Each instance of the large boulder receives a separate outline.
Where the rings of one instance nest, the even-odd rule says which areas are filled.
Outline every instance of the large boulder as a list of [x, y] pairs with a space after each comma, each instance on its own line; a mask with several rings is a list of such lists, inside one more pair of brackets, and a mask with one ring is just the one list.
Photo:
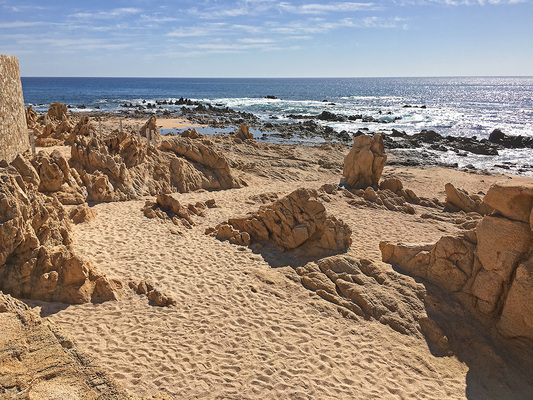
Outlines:
[[148, 137], [148, 132], [150, 133], [150, 137], [151, 139], [151, 135], [153, 131], [157, 138], [161, 136], [157, 124], [157, 119], [155, 115], [152, 115], [140, 129], [140, 135], [144, 137]]
[[533, 340], [533, 308], [528, 306], [533, 299], [532, 257], [533, 239], [531, 209], [533, 202], [533, 183], [521, 182], [513, 184], [508, 182], [491, 186], [484, 200], [495, 209], [493, 213], [484, 217], [473, 231], [469, 231], [457, 236], [445, 236], [435, 244], [409, 245], [385, 242], [380, 243], [383, 261], [396, 265], [402, 272], [425, 279], [454, 294], [459, 301], [468, 308], [483, 322], [508, 337], [519, 337]]
[[55, 197], [48, 197], [36, 191], [35, 185], [26, 183], [14, 167], [0, 168], [0, 289], [16, 297], [70, 303], [99, 302], [118, 299], [121, 292], [121, 283], [108, 279], [93, 266], [90, 261], [84, 260], [73, 252], [70, 234], [70, 225], [67, 212]]
[[377, 188], [378, 183], [382, 173], [387, 157], [385, 153], [382, 135], [378, 133], [373, 136], [365, 135], [357, 136], [354, 140], [353, 146], [350, 152], [345, 158], [344, 162], [343, 175], [346, 180], [346, 185], [351, 188], [366, 188], [370, 186]]
[[47, 113], [48, 117], [60, 121], [63, 119], [63, 115], [67, 115], [67, 106], [64, 104], [57, 102], [50, 104], [49, 109]]
[[344, 222], [326, 214], [323, 204], [318, 199], [316, 190], [299, 189], [270, 205], [261, 207], [256, 213], [243, 218], [233, 218], [206, 232], [222, 240], [229, 240], [234, 243], [247, 245], [253, 242], [263, 242], [272, 244], [283, 250], [296, 250], [303, 255], [313, 256], [343, 252], [347, 251], [351, 243], [351, 230]]

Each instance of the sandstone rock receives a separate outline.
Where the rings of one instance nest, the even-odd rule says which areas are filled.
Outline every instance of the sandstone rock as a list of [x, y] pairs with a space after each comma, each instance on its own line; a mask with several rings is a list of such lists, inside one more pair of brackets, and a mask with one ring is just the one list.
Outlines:
[[493, 210], [493, 208], [486, 204], [479, 196], [475, 195], [469, 195], [466, 191], [456, 188], [450, 183], [445, 184], [446, 201], [457, 207], [461, 210], [467, 213], [471, 212], [475, 212], [484, 215], [490, 214]]
[[0, 289], [17, 297], [71, 303], [100, 302], [117, 298], [120, 294], [120, 282], [107, 279], [88, 261], [82, 259], [73, 252], [71, 246], [72, 240], [69, 233], [70, 227], [65, 209], [54, 197], [47, 197], [36, 191], [33, 186], [27, 186], [14, 167], [0, 168], [0, 244]]
[[533, 309], [527, 306], [533, 299], [532, 264], [533, 234], [529, 219], [530, 208], [533, 201], [533, 194], [528, 187], [519, 183], [514, 185], [495, 185], [488, 204], [495, 207], [495, 213], [484, 217], [474, 230], [457, 236], [445, 236], [434, 245], [407, 245], [382, 242], [380, 246], [383, 261], [389, 262], [395, 265], [402, 271], [411, 275], [423, 278], [450, 292], [483, 323], [491, 328], [496, 328], [505, 336], [533, 339]]
[[324, 207], [317, 199], [318, 194], [315, 190], [299, 189], [270, 205], [263, 206], [255, 213], [245, 218], [233, 218], [213, 229], [210, 233], [220, 239], [228, 239], [240, 244], [247, 242], [247, 236], [241, 235], [246, 232], [250, 238], [251, 242], [268, 242], [286, 250], [297, 250], [301, 253], [310, 256], [347, 251], [351, 243], [351, 230], [346, 224], [332, 216], [327, 215]]
[[177, 304], [176, 300], [170, 296], [164, 293], [152, 283], [144, 280], [138, 282], [132, 281], [129, 282], [129, 287], [138, 294], [142, 295], [146, 295], [149, 300], [158, 306], [163, 307], [168, 307], [173, 306]]
[[484, 201], [490, 206], [494, 208], [496, 212], [511, 219], [524, 222], [529, 223], [533, 205], [533, 182], [530, 180], [523, 180], [518, 183], [514, 181], [501, 182], [493, 184], [485, 196]]
[[349, 310], [359, 316], [375, 318], [395, 330], [404, 334], [409, 334], [420, 337], [423, 331], [419, 321], [427, 318], [424, 305], [425, 290], [423, 285], [416, 283], [412, 278], [399, 274], [383, 263], [373, 262], [363, 259], [358, 259], [348, 255], [337, 255], [309, 263], [296, 269], [297, 273], [301, 276], [301, 282], [308, 289], [314, 291], [323, 298]]
[[37, 121], [38, 117], [37, 113], [34, 109], [33, 111], [32, 105], [29, 105], [26, 109], [26, 118], [27, 124], [29, 129], [33, 128]]
[[67, 115], [67, 106], [64, 104], [57, 102], [50, 104], [49, 109], [47, 113], [48, 117], [55, 119], [60, 122], [63, 118], [63, 115]]
[[203, 135], [199, 133], [196, 129], [192, 128], [191, 129], [187, 129], [179, 134], [181, 135], [179, 136], [186, 138], [197, 139], [202, 138]]
[[382, 190], [387, 189], [391, 191], [396, 194], [402, 190], [403, 186], [402, 181], [396, 178], [389, 178], [384, 180], [380, 183], [379, 188]]
[[144, 125], [140, 128], [140, 132], [141, 136], [146, 137], [148, 137], [147, 130], [150, 134], [150, 139], [153, 131], [157, 138], [161, 136], [157, 124], [157, 119], [155, 115], [152, 115]]
[[0, 398], [13, 399], [97, 399], [134, 400], [129, 394], [118, 386], [114, 380], [101, 368], [95, 364], [92, 357], [80, 351], [76, 343], [65, 334], [61, 328], [47, 319], [43, 319], [31, 310], [23, 303], [0, 292], [0, 325], [2, 329], [0, 336]]
[[352, 148], [344, 161], [343, 175], [346, 179], [346, 185], [351, 188], [365, 188], [370, 186], [377, 187], [382, 172], [387, 158], [385, 154], [383, 140], [381, 134], [376, 134], [372, 137], [368, 135], [361, 135], [356, 137]]
[[87, 203], [83, 203], [75, 207], [72, 207], [69, 212], [69, 217], [73, 223], [78, 224], [80, 223], [93, 221], [96, 217], [96, 212], [87, 205]]
[[240, 139], [244, 141], [245, 140], [252, 140], [254, 139], [253, 134], [249, 132], [249, 126], [247, 123], [243, 123], [235, 134], [235, 137]]
[[170, 166], [171, 180], [180, 192], [187, 192], [196, 190], [201, 188], [209, 190], [214, 190], [239, 187], [242, 186], [242, 182], [235, 178], [232, 174], [228, 159], [221, 153], [216, 151], [211, 147], [197, 140], [192, 140], [188, 138], [174, 138], [162, 140], [161, 149], [171, 152], [178, 156], [170, 159]]

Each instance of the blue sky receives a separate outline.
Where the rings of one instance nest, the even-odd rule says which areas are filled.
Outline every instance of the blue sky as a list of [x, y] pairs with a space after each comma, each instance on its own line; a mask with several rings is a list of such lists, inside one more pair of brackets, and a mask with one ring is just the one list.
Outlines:
[[533, 0], [406, 0], [362, 1], [198, 0], [58, 1], [48, 2], [32, 0], [0, 0], [0, 53], [18, 56], [22, 76], [117, 76], [148, 77], [337, 77], [533, 75]]

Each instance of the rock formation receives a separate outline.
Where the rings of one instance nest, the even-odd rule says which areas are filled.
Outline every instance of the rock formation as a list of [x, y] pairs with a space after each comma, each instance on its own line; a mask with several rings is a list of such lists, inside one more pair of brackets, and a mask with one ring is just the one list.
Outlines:
[[92, 357], [80, 351], [75, 342], [65, 335], [62, 329], [47, 319], [43, 319], [21, 302], [0, 292], [0, 325], [2, 329], [0, 336], [0, 397], [8, 399], [57, 399], [61, 398], [134, 400], [132, 396], [118, 386], [114, 380], [100, 367], [94, 363]]
[[475, 212], [481, 215], [485, 215], [489, 214], [493, 211], [492, 207], [488, 206], [479, 195], [470, 195], [465, 191], [454, 187], [450, 182], [445, 185], [446, 201], [448, 205], [452, 205], [452, 208], [456, 207], [461, 210], [467, 213]]
[[129, 283], [129, 287], [136, 293], [141, 295], [145, 295], [150, 301], [158, 306], [163, 307], [167, 307], [172, 306], [177, 304], [176, 300], [170, 296], [164, 293], [152, 283], [142, 280], [138, 282], [132, 281]]
[[47, 113], [48, 117], [56, 120], [59, 121], [63, 120], [63, 116], [67, 114], [67, 106], [64, 104], [57, 102], [50, 104], [49, 109]]
[[253, 140], [254, 138], [253, 134], [249, 132], [249, 126], [247, 123], [243, 123], [235, 134], [235, 137], [239, 139], [244, 141], [247, 140]]
[[4, 159], [10, 163], [18, 154], [30, 149], [30, 145], [28, 131], [28, 126], [26, 121], [24, 103], [18, 60], [15, 56], [0, 55], [0, 160]]
[[275, 245], [282, 250], [298, 250], [302, 255], [313, 256], [344, 252], [351, 246], [351, 230], [346, 224], [332, 216], [327, 215], [323, 204], [317, 200], [318, 193], [313, 190], [299, 189], [270, 205], [262, 206], [259, 211], [247, 217], [241, 218], [233, 218], [205, 232], [223, 240], [229, 240], [233, 243], [247, 245], [253, 242], [263, 242]]
[[344, 162], [343, 175], [346, 180], [346, 184], [349, 188], [364, 189], [370, 186], [377, 188], [377, 186], [387, 159], [385, 153], [382, 135], [378, 133], [373, 136], [365, 135], [357, 136], [354, 140], [353, 146], [350, 152], [345, 158]]
[[492, 214], [484, 217], [474, 230], [455, 236], [444, 236], [436, 244], [420, 245], [410, 245], [382, 242], [380, 246], [383, 261], [394, 264], [403, 271], [411, 275], [423, 278], [452, 293], [486, 325], [490, 327], [496, 327], [499, 332], [507, 337], [533, 339], [533, 310], [531, 306], [533, 299], [533, 220], [532, 216], [533, 200], [533, 182], [519, 183], [510, 182], [492, 185], [484, 199], [485, 203], [495, 210]]
[[140, 128], [140, 132], [141, 136], [145, 137], [149, 137], [147, 135], [147, 131], [150, 132], [150, 139], [153, 131], [157, 138], [161, 136], [157, 124], [157, 119], [155, 115], [152, 115], [144, 125]]
[[348, 311], [365, 318], [372, 317], [389, 326], [400, 333], [412, 335], [419, 337], [423, 335], [438, 344], [442, 351], [446, 351], [446, 339], [435, 323], [428, 318], [425, 310], [424, 299], [426, 294], [424, 286], [415, 282], [414, 279], [398, 273], [385, 264], [364, 259], [357, 259], [350, 255], [336, 255], [295, 268], [304, 287], [315, 292], [321, 297], [341, 307], [343, 315]]
[[35, 183], [26, 183], [25, 179], [35, 179], [35, 175], [31, 178], [21, 176], [13, 166], [0, 167], [0, 244], [0, 289], [16, 297], [71, 303], [100, 302], [117, 299], [120, 293], [121, 282], [109, 280], [88, 261], [84, 260], [74, 253], [71, 245], [70, 228], [66, 211], [56, 197], [48, 197], [36, 191]]

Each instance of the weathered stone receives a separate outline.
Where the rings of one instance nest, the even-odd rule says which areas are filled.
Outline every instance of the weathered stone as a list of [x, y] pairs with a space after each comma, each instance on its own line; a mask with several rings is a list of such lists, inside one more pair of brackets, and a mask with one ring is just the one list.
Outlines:
[[346, 178], [346, 185], [351, 188], [366, 188], [370, 186], [377, 187], [381, 175], [387, 158], [385, 154], [383, 140], [381, 134], [375, 134], [374, 136], [364, 135], [357, 136], [354, 140], [353, 146], [351, 150], [344, 160], [343, 176]]
[[249, 126], [247, 123], [243, 123], [235, 134], [235, 137], [240, 139], [244, 141], [245, 140], [252, 140], [254, 139], [253, 134], [249, 132]]
[[446, 201], [452, 204], [457, 207], [461, 210], [467, 213], [471, 212], [475, 212], [481, 215], [485, 215], [490, 214], [494, 209], [484, 202], [479, 196], [473, 195], [469, 195], [466, 191], [456, 188], [450, 183], [445, 184]]
[[49, 109], [47, 113], [48, 117], [61, 121], [63, 118], [63, 116], [67, 114], [67, 106], [64, 104], [57, 102], [50, 104]]
[[514, 180], [496, 183], [491, 186], [484, 198], [485, 202], [496, 210], [496, 212], [511, 219], [528, 223], [529, 224], [533, 206], [533, 181], [530, 179], [517, 181]]
[[18, 154], [24, 152], [30, 148], [27, 122], [20, 76], [18, 60], [16, 57], [5, 55], [0, 55], [0, 160], [4, 159], [8, 162], [13, 161]]
[[[297, 250], [301, 253], [310, 256], [347, 251], [351, 243], [351, 230], [346, 224], [332, 216], [328, 216], [323, 205], [317, 199], [318, 194], [315, 190], [299, 189], [270, 205], [262, 206], [256, 213], [244, 218], [232, 218], [227, 222], [219, 225], [210, 232], [221, 239], [229, 239], [245, 232], [249, 234], [252, 242], [268, 242], [286, 250]], [[237, 238], [233, 241], [245, 244], [242, 240]]]

